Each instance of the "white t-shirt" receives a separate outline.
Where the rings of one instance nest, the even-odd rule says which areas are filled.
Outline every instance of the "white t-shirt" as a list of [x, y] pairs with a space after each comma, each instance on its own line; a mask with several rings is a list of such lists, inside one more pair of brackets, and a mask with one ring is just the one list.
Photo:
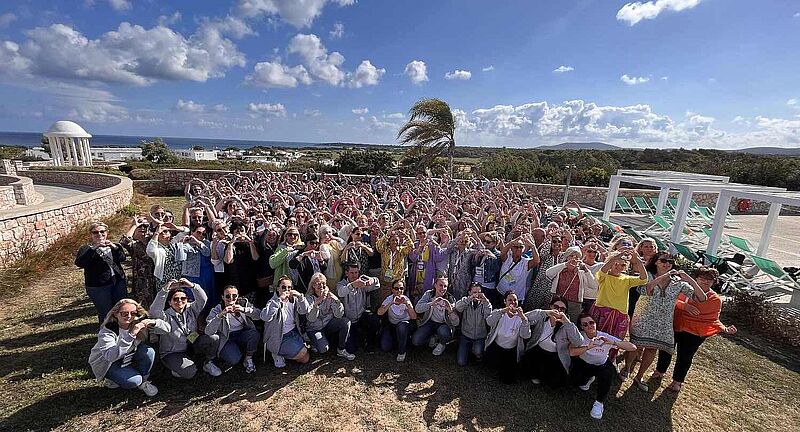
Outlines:
[[[388, 295], [381, 305], [384, 307], [391, 304], [388, 309], [387, 313], [390, 323], [396, 324], [402, 321], [410, 321], [410, 315], [408, 314], [407, 305], [405, 304], [398, 305], [393, 303], [394, 295]], [[407, 296], [402, 296], [403, 300], [408, 300]]]
[[228, 320], [230, 332], [238, 331], [244, 329], [244, 323], [245, 317], [240, 313], [238, 317], [235, 313], [229, 314], [229, 320]]
[[443, 301], [435, 304], [432, 303], [430, 307], [431, 311], [430, 320], [431, 320], [437, 323], [445, 323], [446, 315], [446, 310], [442, 302], [447, 300], [443, 298]]
[[548, 318], [543, 325], [543, 330], [538, 340], [537, 345], [544, 350], [550, 352], [557, 352], [557, 348], [555, 343], [552, 339], [553, 332], [554, 328], [551, 324]]
[[290, 332], [295, 329], [294, 304], [295, 303], [290, 302], [286, 302], [282, 308], [284, 319], [282, 334], [286, 334]]
[[[591, 348], [579, 356], [583, 360], [588, 364], [601, 365], [607, 361], [609, 355], [609, 351], [615, 347], [611, 344], [605, 343], [605, 344]], [[582, 333], [583, 338], [583, 342], [582, 346], [588, 346], [594, 341], [600, 341], [601, 336], [618, 343], [620, 339], [601, 331], [597, 331], [597, 336], [593, 339], [588, 338], [585, 333]]]
[[516, 315], [509, 317], [507, 313], [503, 313], [499, 323], [498, 324], [498, 330], [496, 338], [496, 341], [499, 346], [506, 349], [516, 348], [519, 335], [519, 330], [521, 323], [520, 316]]

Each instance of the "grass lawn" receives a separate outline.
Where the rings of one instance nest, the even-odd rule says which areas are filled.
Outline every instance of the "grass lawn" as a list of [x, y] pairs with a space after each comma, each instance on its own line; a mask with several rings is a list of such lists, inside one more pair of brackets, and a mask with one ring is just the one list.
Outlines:
[[[615, 383], [602, 421], [593, 421], [588, 415], [595, 388], [587, 394], [576, 389], [548, 390], [524, 381], [507, 387], [497, 380], [495, 372], [480, 364], [461, 368], [456, 365], [454, 344], [442, 357], [433, 357], [427, 349], [412, 351], [406, 364], [396, 364], [393, 354], [360, 354], [352, 363], [331, 355], [313, 355], [310, 365], [290, 365], [280, 372], [270, 364], [257, 363], [258, 370], [249, 376], [238, 366], [217, 379], [201, 373], [194, 381], [178, 381], [158, 365], [151, 378], [161, 391], [150, 400], [140, 391], [111, 390], [97, 386], [87, 364], [88, 353], [96, 338], [97, 325], [93, 306], [84, 293], [82, 271], [65, 263], [83, 239], [76, 235], [48, 255], [31, 256], [29, 261], [43, 261], [36, 274], [3, 272], [2, 276], [25, 275], [21, 288], [2, 284], [0, 316], [0, 431], [49, 430], [244, 430], [339, 431], [364, 430], [498, 430], [521, 431], [545, 430], [574, 431], [615, 430], [660, 431], [739, 431], [743, 430], [800, 431], [800, 364], [791, 359], [771, 360], [751, 350], [752, 340], [714, 336], [701, 347], [682, 393], [678, 396], [662, 391], [668, 380], [660, 386], [653, 383], [649, 393]], [[113, 239], [118, 238], [125, 223], [117, 217], [110, 223]], [[141, 208], [163, 198], [136, 198]], [[180, 212], [180, 197], [166, 206]]]

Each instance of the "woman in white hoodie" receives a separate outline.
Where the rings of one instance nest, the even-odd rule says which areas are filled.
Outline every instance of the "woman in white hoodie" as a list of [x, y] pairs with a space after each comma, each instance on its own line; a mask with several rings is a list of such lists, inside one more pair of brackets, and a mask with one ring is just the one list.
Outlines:
[[148, 379], [155, 360], [155, 350], [146, 343], [148, 330], [158, 334], [164, 334], [170, 331], [170, 325], [163, 320], [147, 318], [147, 312], [133, 299], [122, 299], [116, 303], [108, 313], [100, 328], [97, 341], [90, 353], [89, 363], [97, 381], [104, 381], [105, 387], [130, 389], [138, 388], [151, 398], [159, 391]]

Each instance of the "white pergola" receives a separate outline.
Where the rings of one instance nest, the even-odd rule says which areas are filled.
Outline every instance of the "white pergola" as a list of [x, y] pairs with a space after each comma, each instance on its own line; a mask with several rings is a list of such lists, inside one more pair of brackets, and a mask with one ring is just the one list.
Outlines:
[[80, 125], [70, 121], [56, 121], [44, 134], [48, 139], [52, 159], [55, 166], [63, 166], [67, 165], [76, 166], [92, 166], [92, 161], [89, 140], [92, 136], [85, 131]]
[[769, 238], [774, 230], [774, 224], [782, 204], [800, 205], [800, 193], [787, 192], [785, 188], [780, 188], [734, 183], [730, 183], [728, 177], [666, 171], [619, 170], [616, 175], [611, 176], [607, 198], [604, 209], [603, 218], [607, 220], [616, 204], [619, 190], [619, 186], [622, 182], [655, 187], [660, 189], [656, 214], [661, 214], [671, 191], [678, 190], [678, 205], [675, 210], [675, 220], [669, 237], [672, 242], [680, 242], [690, 207], [692, 196], [695, 192], [718, 193], [719, 197], [715, 209], [715, 218], [711, 229], [712, 235], [707, 249], [708, 253], [714, 254], [718, 248], [730, 201], [735, 196], [773, 203], [767, 221], [757, 253], [765, 252], [769, 244]]

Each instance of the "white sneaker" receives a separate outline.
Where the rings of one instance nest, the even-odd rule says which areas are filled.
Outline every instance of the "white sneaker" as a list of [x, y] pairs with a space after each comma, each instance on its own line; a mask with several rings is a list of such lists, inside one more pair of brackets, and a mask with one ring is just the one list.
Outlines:
[[149, 397], [151, 397], [155, 396], [158, 392], [158, 391], [157, 387], [152, 384], [152, 383], [148, 381], [144, 381], [137, 387], [141, 390]]
[[209, 361], [204, 364], [203, 369], [206, 372], [210, 375], [214, 377], [219, 377], [222, 373], [222, 372], [217, 365], [216, 365], [211, 361]]
[[344, 349], [337, 349], [337, 356], [344, 358], [349, 361], [350, 361], [354, 360], [356, 356], [355, 355], [348, 352]]
[[438, 337], [434, 335], [434, 336], [431, 337], [428, 344], [429, 348], [434, 348], [438, 343]]
[[591, 384], [595, 381], [595, 377], [593, 375], [584, 385], [580, 385], [579, 388], [584, 391], [588, 391], [590, 388]]
[[253, 361], [252, 357], [245, 357], [243, 364], [246, 373], [251, 373], [255, 372], [256, 368]]
[[177, 378], [181, 378], [181, 375], [175, 371], [173, 370], [171, 370], [171, 373], [173, 377]]
[[107, 379], [104, 379], [103, 385], [107, 388], [111, 389], [115, 389], [119, 388], [119, 385], [110, 379], [106, 378]]
[[406, 354], [398, 354], [396, 358], [396, 361], [399, 362], [404, 362], [406, 358]]
[[593, 418], [598, 420], [602, 419], [603, 414], [604, 410], [604, 405], [598, 401], [595, 401], [590, 412], [590, 416]]
[[536, 385], [540, 385], [541, 384], [541, 380], [536, 378], [532, 378], [534, 379], [531, 379], [532, 384]]
[[446, 348], [444, 344], [438, 343], [435, 347], [432, 352], [433, 355], [438, 356], [442, 354], [445, 350], [445, 348]]
[[284, 368], [286, 365], [285, 358], [276, 354], [272, 354], [274, 365], [277, 368]]

